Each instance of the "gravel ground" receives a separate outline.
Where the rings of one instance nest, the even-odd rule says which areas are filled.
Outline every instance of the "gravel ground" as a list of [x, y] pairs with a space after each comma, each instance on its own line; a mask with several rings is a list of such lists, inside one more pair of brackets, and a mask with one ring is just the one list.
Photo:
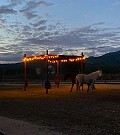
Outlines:
[[71, 86], [67, 85], [62, 85], [59, 89], [54, 86], [50, 89], [48, 95], [45, 94], [44, 86], [36, 86], [32, 87], [32, 86], [28, 87], [26, 92], [22, 88], [16, 89], [4, 89], [0, 90], [0, 116], [2, 116], [23, 121], [28, 122], [35, 125], [51, 127], [50, 128], [51, 131], [55, 131], [63, 134], [64, 135], [120, 135], [120, 85], [116, 84], [95, 84], [96, 90], [92, 91], [86, 92], [87, 86], [84, 87], [84, 91], [79, 93], [73, 90], [73, 92], [69, 92]]

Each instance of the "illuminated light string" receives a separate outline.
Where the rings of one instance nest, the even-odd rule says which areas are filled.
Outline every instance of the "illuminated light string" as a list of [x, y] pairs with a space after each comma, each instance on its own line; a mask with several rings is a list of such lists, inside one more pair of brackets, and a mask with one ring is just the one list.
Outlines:
[[[48, 62], [52, 63], [56, 63], [57, 61], [64, 62], [69, 62], [67, 61], [72, 62], [78, 61], [85, 60], [86, 57], [84, 56], [77, 56], [79, 57], [75, 56], [77, 58], [69, 58], [63, 59], [59, 57], [61, 56], [57, 55], [45, 55], [47, 54], [40, 56], [34, 56], [24, 57], [23, 60], [25, 62], [27, 62], [35, 60], [46, 60], [47, 57], [48, 61]], [[67, 57], [67, 56], [66, 55], [66, 57]], [[57, 60], [56, 61], [56, 59], [57, 59]]]

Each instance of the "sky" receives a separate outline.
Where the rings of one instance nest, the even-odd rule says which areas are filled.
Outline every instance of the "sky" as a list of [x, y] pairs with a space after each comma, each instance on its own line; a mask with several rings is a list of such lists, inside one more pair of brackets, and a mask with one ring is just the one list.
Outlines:
[[75, 55], [79, 55], [83, 52], [86, 57], [94, 56], [97, 57], [105, 54], [111, 52], [119, 51], [120, 49], [120, 0], [0, 0], [0, 63], [14, 63], [21, 62], [25, 53], [28, 56], [45, 54], [47, 49], [49, 52], [49, 54], [56, 54]]

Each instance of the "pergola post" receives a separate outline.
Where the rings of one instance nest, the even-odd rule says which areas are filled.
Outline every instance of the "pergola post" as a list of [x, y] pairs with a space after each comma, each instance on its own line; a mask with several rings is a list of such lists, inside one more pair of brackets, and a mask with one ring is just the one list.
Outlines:
[[[24, 87], [24, 91], [26, 91], [26, 88], [28, 85], [26, 73], [26, 60], [24, 60]], [[24, 59], [26, 58], [26, 54], [24, 54]]]
[[57, 60], [57, 78], [56, 76], [57, 81], [56, 79], [57, 86], [59, 89], [60, 80], [59, 67], [59, 60]]
[[48, 94], [48, 89], [51, 89], [51, 85], [49, 81], [48, 70], [48, 51], [47, 49], [46, 56], [47, 54], [46, 59], [46, 79], [45, 84], [46, 94]]
[[82, 55], [81, 62], [80, 60], [81, 64], [81, 71], [80, 69], [81, 73], [80, 71], [81, 75], [83, 72], [83, 56], [84, 58], [83, 51], [81, 55]]

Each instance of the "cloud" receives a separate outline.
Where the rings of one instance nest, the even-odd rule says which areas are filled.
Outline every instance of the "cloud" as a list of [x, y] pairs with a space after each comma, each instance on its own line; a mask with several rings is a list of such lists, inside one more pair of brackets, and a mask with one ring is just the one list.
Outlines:
[[120, 6], [120, 0], [115, 0], [113, 1], [111, 6], [113, 7]]
[[[42, 52], [42, 50], [50, 49], [52, 53], [73, 54], [80, 55], [82, 51], [88, 56], [92, 55], [96, 56], [104, 54], [107, 52], [116, 51], [114, 50], [120, 49], [120, 26], [109, 24], [103, 21], [97, 22], [86, 26], [70, 28], [74, 22], [75, 24], [75, 20], [70, 22], [64, 19], [64, 23], [60, 21], [64, 18], [57, 19], [60, 17], [55, 10], [59, 4], [53, 10], [46, 10], [55, 5], [56, 2], [52, 3], [51, 1], [39, 0], [7, 0], [9, 3], [9, 5], [0, 5], [0, 39], [2, 48], [0, 48], [1, 52], [1, 56], [3, 57], [3, 61], [8, 56], [14, 59], [12, 56], [19, 55], [14, 58], [22, 57], [22, 52], [28, 53], [29, 55], [34, 54], [38, 54]], [[112, 1], [112, 3], [115, 7], [115, 4], [119, 5], [120, 0]], [[65, 22], [72, 23], [67, 25]], [[65, 19], [69, 19], [68, 15]], [[82, 22], [78, 22], [78, 23], [82, 24]], [[20, 54], [16, 53], [19, 52]]]
[[118, 48], [112, 46], [106, 45], [108, 46], [104, 46], [96, 47], [96, 53], [103, 54], [107, 53], [112, 52], [118, 51], [120, 48], [120, 47], [116, 47]]
[[49, 48], [52, 49], [51, 53], [55, 54], [59, 54], [65, 51], [64, 50], [62, 47], [58, 46], [56, 46], [56, 48], [55, 46], [53, 50], [53, 48]]
[[[119, 37], [119, 33], [117, 33], [117, 31], [111, 31], [111, 29], [99, 28], [96, 27], [96, 24], [94, 25], [78, 28], [64, 32], [63, 33], [58, 30], [56, 30], [56, 26], [49, 26], [47, 30], [47, 26], [43, 25], [44, 26], [40, 26], [38, 25], [46, 24], [46, 21], [43, 20], [34, 24], [31, 25], [38, 28], [34, 28], [34, 31], [35, 29], [36, 33], [32, 35], [34, 35], [34, 38], [29, 38], [23, 41], [24, 42], [25, 42], [38, 45], [51, 45], [65, 46], [63, 47], [67, 46], [68, 48], [75, 47], [85, 47], [89, 49], [91, 47], [93, 48], [99, 45], [99, 46], [106, 45], [110, 44], [111, 46], [114, 42], [114, 45], [120, 43]], [[102, 24], [103, 26], [103, 23], [98, 23], [99, 25]], [[40, 38], [37, 38], [38, 36]], [[26, 31], [28, 28], [25, 30]], [[117, 30], [117, 28], [115, 29]], [[49, 28], [49, 32], [48, 30]], [[36, 36], [37, 34], [37, 37]]]
[[5, 27], [4, 23], [5, 25], [6, 21], [5, 19], [0, 19], [0, 28], [4, 28]]
[[95, 50], [93, 50], [88, 52], [85, 54], [88, 56], [95, 56], [96, 54]]
[[53, 17], [53, 15], [48, 13], [44, 13], [46, 14], [42, 15], [49, 18]]
[[[13, 63], [22, 62], [23, 55], [24, 57], [23, 51], [17, 51], [19, 52], [10, 53], [6, 53], [0, 54], [1, 58], [0, 56], [0, 62], [5, 63]], [[26, 50], [26, 52], [29, 56], [32, 55], [33, 55], [33, 53], [29, 51], [27, 52]]]
[[25, 0], [10, 0], [11, 4], [11, 6], [15, 6], [21, 4], [23, 2], [25, 2]]
[[33, 10], [40, 7], [45, 7], [54, 6], [52, 5], [54, 4], [43, 1], [28, 1], [25, 6], [24, 6], [22, 10], [19, 11], [21, 12], [32, 11]]
[[0, 9], [0, 14], [16, 14], [17, 12], [17, 11], [13, 9], [8, 5], [6, 6], [1, 6]]
[[31, 27], [27, 25], [24, 25], [23, 27], [23, 31], [26, 31], [31, 30]]
[[42, 40], [38, 38], [28, 38], [23, 40], [22, 41], [22, 42], [28, 45], [30, 44], [33, 45], [50, 45], [51, 43], [51, 41], [47, 39], [44, 39]]
[[106, 23], [104, 22], [100, 22], [92, 24], [92, 26], [95, 26], [100, 25], [98, 26], [103, 25]]
[[54, 38], [51, 40], [55, 41], [53, 42], [59, 45], [63, 45], [71, 47], [73, 46], [77, 46], [80, 47], [85, 46], [89, 44], [89, 46], [91, 45], [95, 45], [98, 41], [97, 42], [94, 38], [95, 34], [100, 30], [96, 29], [95, 29], [89, 26], [85, 26], [87, 27], [77, 28], [77, 29], [66, 32], [56, 37], [52, 37]]
[[19, 46], [16, 44], [13, 44], [9, 45], [5, 45], [2, 47], [0, 47], [0, 51], [1, 49], [0, 54], [0, 62], [5, 63], [12, 63], [21, 62], [24, 55], [24, 54], [28, 54], [26, 55], [30, 56], [35, 54], [35, 51], [29, 50], [29, 47], [24, 45], [19, 45]]
[[[99, 22], [88, 26], [80, 27], [70, 30], [69, 28], [69, 30], [65, 28], [61, 25], [55, 24], [47, 25], [47, 20], [43, 20], [41, 19], [40, 21], [36, 21], [27, 25], [20, 24], [21, 28], [20, 26], [17, 34], [15, 30], [14, 30], [16, 34], [15, 37], [17, 38], [12, 39], [16, 44], [17, 45], [12, 44], [4, 48], [4, 49], [0, 48], [4, 53], [3, 55], [6, 57], [5, 54], [6, 54], [10, 51], [14, 52], [12, 56], [18, 55], [17, 58], [19, 57], [19, 61], [23, 54], [18, 54], [15, 52], [21, 52], [26, 53], [28, 54], [26, 55], [46, 53], [42, 51], [45, 50], [49, 49], [51, 53], [61, 54], [76, 55], [80, 55], [82, 51], [87, 56], [99, 56], [104, 54], [108, 52], [117, 51], [120, 47], [119, 48], [120, 42], [120, 31], [119, 33], [120, 28], [115, 26], [114, 27], [110, 27], [106, 26], [104, 22]], [[19, 24], [18, 24], [14, 22], [13, 25], [14, 26], [10, 25], [12, 30], [16, 28], [17, 29]], [[10, 40], [11, 39], [7, 40], [10, 41]]]
[[46, 29], [46, 26], [40, 26], [42, 27], [38, 27], [37, 30], [38, 31], [42, 31]]
[[[91, 56], [96, 56], [97, 57], [105, 54], [111, 52], [115, 52], [119, 50], [120, 50], [120, 47], [116, 47], [108, 45], [103, 45], [105, 46], [97, 46], [93, 48], [89, 48], [89, 51], [84, 54], [88, 56], [88, 57]], [[88, 50], [88, 48], [85, 49]]]
[[32, 23], [30, 24], [34, 27], [39, 27], [41, 25], [45, 25], [47, 21], [48, 20], [41, 20], [34, 23]]
[[38, 17], [38, 16], [35, 11], [30, 11], [32, 12], [24, 12], [23, 15], [24, 16], [28, 19], [32, 19], [33, 18]]

